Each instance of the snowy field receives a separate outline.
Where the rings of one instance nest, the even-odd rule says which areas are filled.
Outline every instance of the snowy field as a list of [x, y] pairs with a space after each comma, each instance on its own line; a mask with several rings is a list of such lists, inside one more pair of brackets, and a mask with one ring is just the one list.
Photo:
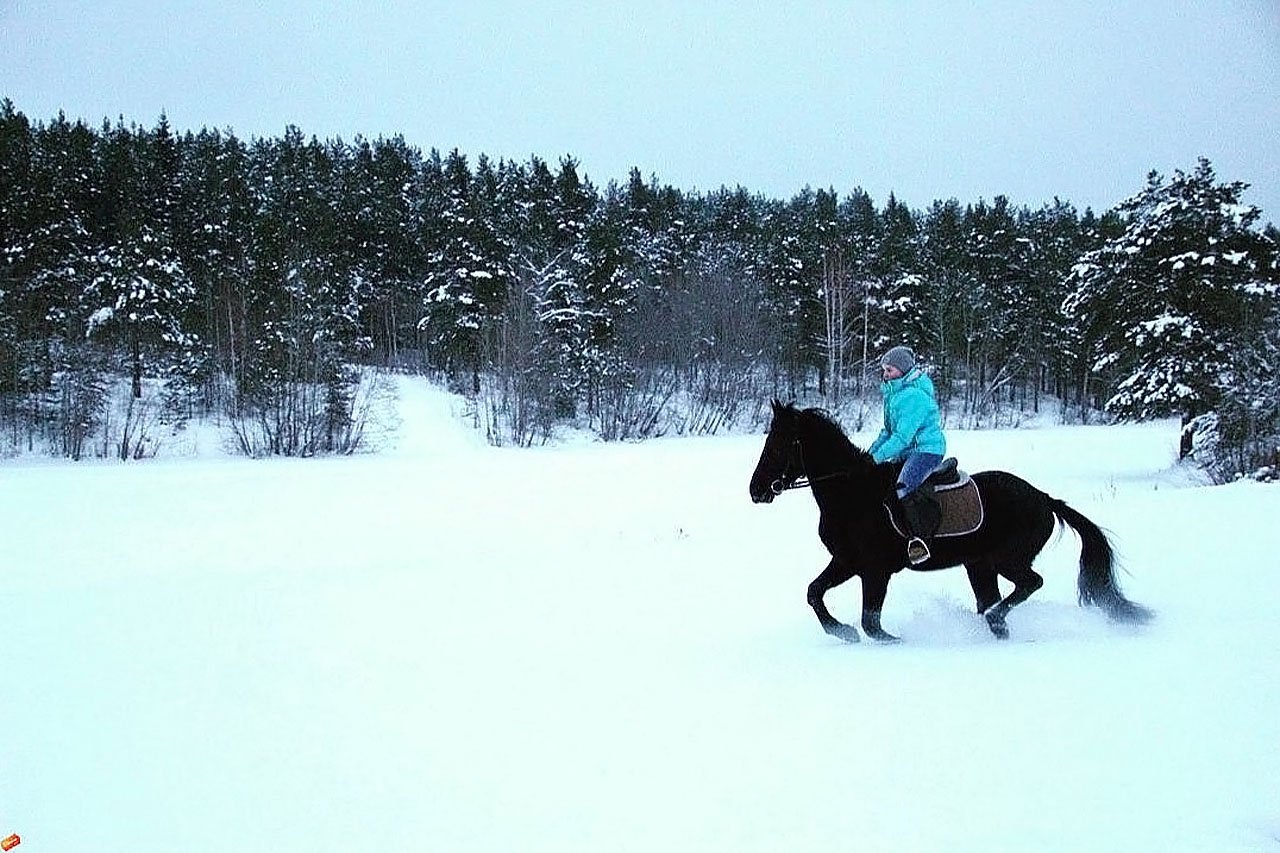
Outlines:
[[[22, 834], [22, 851], [551, 851], [1248, 850], [1280, 847], [1280, 486], [1196, 487], [1172, 466], [1177, 426], [1085, 427], [951, 434], [952, 449], [970, 470], [1005, 467], [1069, 502], [1112, 532], [1125, 563], [1124, 592], [1159, 613], [1152, 626], [1125, 630], [1074, 604], [1078, 540], [1067, 530], [1036, 563], [1048, 584], [1009, 618], [1013, 641], [997, 643], [976, 615], [962, 570], [895, 577], [883, 617], [902, 645], [845, 645], [824, 635], [804, 600], [806, 583], [825, 565], [812, 498], [801, 491], [759, 507], [746, 494], [761, 436], [510, 450], [488, 448], [451, 416], [448, 396], [405, 379], [398, 449], [371, 457], [253, 462], [214, 455], [131, 464], [12, 461], [0, 464], [0, 835]], [[827, 596], [836, 617], [857, 621], [857, 581]]]

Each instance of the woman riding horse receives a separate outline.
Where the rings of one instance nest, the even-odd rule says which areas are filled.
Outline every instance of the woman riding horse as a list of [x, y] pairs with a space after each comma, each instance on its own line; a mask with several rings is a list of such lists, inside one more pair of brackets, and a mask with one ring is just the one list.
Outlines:
[[[818, 535], [832, 557], [829, 564], [809, 586], [808, 601], [826, 632], [852, 643], [860, 639], [856, 629], [835, 619], [824, 604], [825, 592], [857, 575], [862, 578], [862, 628], [870, 637], [887, 642], [898, 639], [881, 628], [881, 613], [890, 577], [906, 567], [904, 540], [890, 522], [884, 501], [901, 478], [897, 465], [878, 463], [871, 455], [855, 446], [831, 417], [817, 409], [801, 410], [774, 400], [772, 424], [750, 483], [751, 499], [766, 504], [789, 489], [809, 487], [819, 508]], [[1080, 604], [1098, 606], [1117, 622], [1141, 623], [1150, 618], [1150, 611], [1124, 597], [1116, 581], [1113, 550], [1104, 532], [1081, 513], [1016, 476], [999, 470], [972, 474], [984, 504], [982, 523], [970, 533], [936, 538], [930, 558], [918, 569], [929, 570], [965, 565], [978, 609], [997, 638], [1008, 637], [1006, 615], [1044, 584], [1031, 565], [1050, 538], [1056, 523], [1071, 526], [1082, 540], [1078, 582]], [[1014, 584], [1009, 595], [1001, 597], [1000, 577]]]
[[947, 448], [932, 380], [917, 365], [915, 353], [907, 346], [895, 346], [884, 354], [880, 361], [882, 372], [881, 392], [884, 399], [883, 429], [868, 451], [877, 463], [903, 462], [896, 484], [896, 491], [910, 535], [907, 548], [907, 559], [915, 566], [931, 558], [927, 541], [933, 534], [924, 505], [930, 498], [919, 489], [923, 482], [943, 460]]

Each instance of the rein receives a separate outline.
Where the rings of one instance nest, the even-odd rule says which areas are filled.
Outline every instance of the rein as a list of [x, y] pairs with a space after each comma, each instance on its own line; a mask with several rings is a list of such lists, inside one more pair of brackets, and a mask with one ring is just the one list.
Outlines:
[[771, 488], [775, 494], [780, 494], [785, 491], [798, 489], [809, 488], [814, 484], [830, 480], [849, 476], [849, 472], [836, 472], [811, 479], [807, 477], [803, 476], [788, 484], [783, 484], [781, 480], [776, 480], [771, 484]]

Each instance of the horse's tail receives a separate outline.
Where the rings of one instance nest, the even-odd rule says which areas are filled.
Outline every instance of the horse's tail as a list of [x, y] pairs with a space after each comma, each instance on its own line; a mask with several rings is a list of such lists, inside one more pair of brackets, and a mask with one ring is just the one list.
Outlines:
[[1113, 621], [1140, 624], [1148, 621], [1154, 616], [1150, 610], [1126, 598], [1120, 590], [1115, 575], [1115, 555], [1108, 537], [1096, 524], [1061, 500], [1049, 497], [1050, 507], [1059, 520], [1073, 528], [1082, 541], [1078, 587], [1079, 601], [1082, 606], [1097, 606], [1104, 610]]

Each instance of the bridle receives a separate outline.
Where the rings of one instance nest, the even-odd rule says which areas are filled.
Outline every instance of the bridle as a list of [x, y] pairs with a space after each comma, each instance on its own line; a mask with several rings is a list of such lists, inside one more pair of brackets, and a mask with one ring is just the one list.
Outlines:
[[[788, 447], [787, 460], [779, 477], [771, 482], [770, 489], [775, 495], [780, 495], [786, 491], [807, 488], [811, 488], [814, 484], [849, 476], [849, 471], [839, 471], [813, 477], [808, 476], [802, 445], [797, 430], [797, 434]], [[795, 458], [799, 459], [800, 475], [789, 483], [785, 480], [790, 469], [793, 456], [793, 449]]]

